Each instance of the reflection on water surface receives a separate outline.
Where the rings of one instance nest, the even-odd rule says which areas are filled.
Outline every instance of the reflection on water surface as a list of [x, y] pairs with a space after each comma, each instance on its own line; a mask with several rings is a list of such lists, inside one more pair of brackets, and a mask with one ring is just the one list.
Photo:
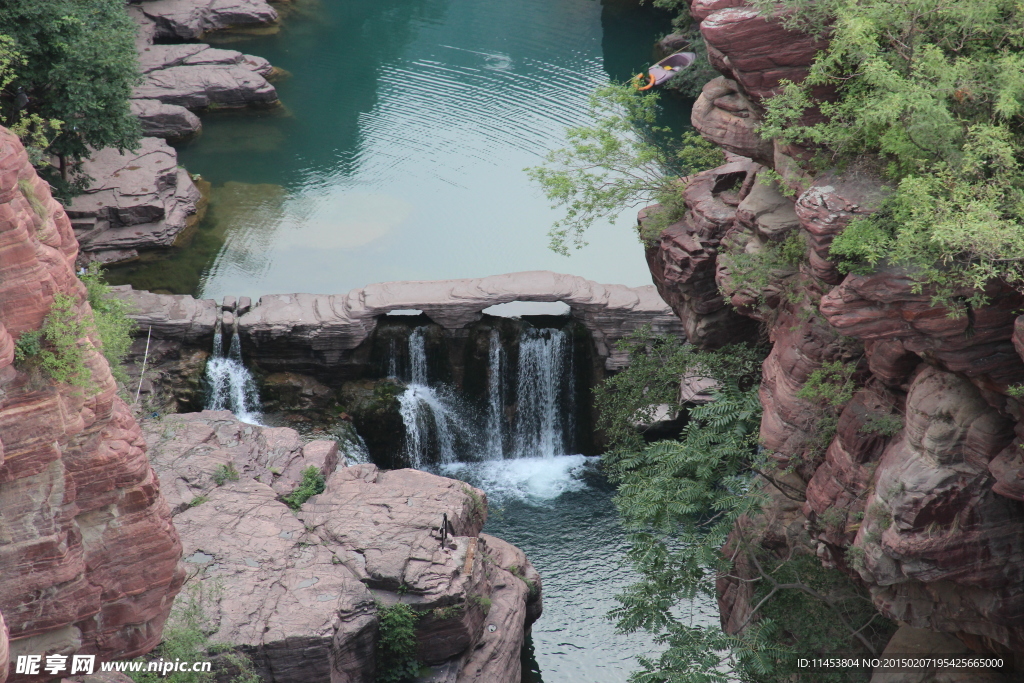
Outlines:
[[[212, 207], [192, 246], [170, 257], [117, 269], [112, 279], [141, 287], [213, 297], [299, 291], [340, 292], [378, 281], [475, 277], [520, 270], [547, 269], [577, 274], [603, 282], [641, 285], [651, 281], [627, 214], [618, 227], [598, 226], [590, 236], [591, 245], [567, 258], [548, 251], [546, 231], [559, 216], [522, 171], [562, 144], [565, 127], [587, 123], [583, 111], [588, 93], [611, 76], [623, 79], [649, 62], [651, 42], [668, 27], [666, 18], [622, 0], [522, 0], [512, 3], [495, 0], [297, 0], [276, 33], [223, 35], [232, 48], [263, 56], [292, 75], [276, 84], [285, 108], [275, 111], [206, 114], [202, 136], [180, 149], [180, 163], [214, 184]], [[671, 115], [684, 122], [689, 108], [676, 101]]]

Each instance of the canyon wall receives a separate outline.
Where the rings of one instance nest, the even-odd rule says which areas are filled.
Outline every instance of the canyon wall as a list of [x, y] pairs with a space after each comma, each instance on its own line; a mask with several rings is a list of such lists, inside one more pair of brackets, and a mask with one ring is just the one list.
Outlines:
[[[33, 360], [15, 360], [16, 343], [24, 334], [40, 330], [57, 294], [71, 297], [73, 318], [88, 319], [91, 315], [84, 286], [74, 274], [78, 246], [65, 210], [51, 197], [48, 184], [37, 177], [19, 140], [0, 128], [0, 608], [9, 631], [11, 660], [19, 654], [95, 654], [105, 659], [133, 657], [156, 646], [172, 602], [185, 576], [179, 564], [181, 546], [157, 481], [147, 459], [145, 440], [128, 406], [120, 397], [104, 357], [96, 349], [99, 341], [91, 335], [77, 340], [92, 378], [84, 388], [57, 383]], [[9, 680], [27, 680], [14, 674]]]
[[[777, 93], [780, 79], [800, 80], [823, 43], [761, 16], [741, 0], [694, 0], [691, 7], [721, 77], [708, 83], [692, 111], [695, 129], [732, 155], [726, 165], [694, 176], [685, 189], [686, 216], [665, 230], [647, 255], [658, 290], [684, 323], [693, 342], [718, 347], [751, 330], [738, 313], [757, 324], [771, 343], [760, 392], [763, 405], [762, 442], [782, 468], [791, 468], [806, 500], [790, 509], [778, 501], [765, 515], [785, 522], [789, 536], [762, 539], [763, 547], [782, 556], [795, 549], [816, 554], [825, 566], [840, 569], [867, 588], [878, 611], [902, 626], [900, 633], [948, 634], [971, 651], [1004, 655], [1024, 672], [1024, 404], [1010, 389], [1024, 381], [1024, 295], [996, 282], [987, 287], [988, 304], [959, 314], [933, 302], [929, 291], [915, 292], [912, 279], [898, 268], [881, 268], [869, 275], [842, 275], [828, 257], [831, 242], [854, 217], [875, 211], [886, 192], [882, 180], [854, 169], [812, 177], [800, 167], [804, 152], [756, 135], [762, 100]], [[835, 435], [821, 430], [823, 407], [799, 395], [811, 375], [826, 364], [849, 371], [858, 389], [837, 411]], [[807, 247], [799, 265], [775, 267], [766, 286], [753, 290], [736, 275], [735, 253], [757, 254], [797, 234]], [[749, 615], [751, 590], [735, 578], [719, 580], [723, 628], [734, 631]], [[767, 168], [778, 172], [784, 186], [766, 178]]]

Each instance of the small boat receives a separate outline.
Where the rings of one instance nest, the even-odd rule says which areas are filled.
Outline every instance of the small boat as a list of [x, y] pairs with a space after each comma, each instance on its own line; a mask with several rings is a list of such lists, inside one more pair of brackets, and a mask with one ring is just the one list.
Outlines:
[[649, 67], [646, 79], [643, 74], [638, 74], [635, 80], [638, 91], [645, 91], [663, 84], [675, 76], [682, 70], [691, 65], [696, 58], [696, 54], [691, 52], [678, 52], [668, 56]]

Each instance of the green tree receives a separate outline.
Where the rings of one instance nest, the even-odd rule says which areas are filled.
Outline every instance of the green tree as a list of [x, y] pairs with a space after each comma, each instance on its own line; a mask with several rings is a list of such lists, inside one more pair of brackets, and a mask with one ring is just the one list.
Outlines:
[[[617, 598], [621, 604], [611, 613], [621, 631], [651, 631], [666, 648], [661, 657], [640, 659], [641, 668], [630, 679], [637, 683], [775, 682], [789, 673], [794, 650], [824, 652], [860, 647], [869, 652], [877, 651], [878, 634], [870, 630], [879, 619], [865, 596], [840, 572], [823, 568], [816, 556], [798, 553], [782, 559], [758, 546], [756, 537], [769, 485], [788, 498], [800, 495], [772, 473], [757, 446], [761, 407], [758, 396], [761, 352], [741, 345], [714, 352], [701, 352], [672, 338], [651, 337], [646, 329], [626, 340], [621, 348], [630, 352], [631, 366], [599, 387], [597, 399], [602, 425], [613, 444], [604, 460], [606, 471], [618, 485], [616, 503], [629, 535], [629, 559], [642, 578]], [[753, 613], [739, 633], [733, 635], [691, 619], [693, 602], [714, 604], [717, 579], [741, 563], [749, 568], [754, 591]], [[680, 377], [715, 379], [714, 401], [689, 410], [689, 420], [678, 440], [645, 444], [635, 425], [649, 421], [658, 404], [676, 404]], [[805, 681], [856, 680], [816, 673]]]
[[[970, 305], [984, 302], [983, 287], [994, 277], [1024, 289], [1024, 238], [1019, 227], [1024, 219], [1024, 170], [1021, 166], [1024, 137], [1024, 6], [1014, 0], [976, 0], [954, 4], [939, 0], [899, 0], [889, 3], [864, 3], [851, 0], [784, 0], [785, 23], [800, 29], [829, 32], [829, 47], [817, 57], [804, 82], [784, 83], [781, 94], [768, 100], [761, 135], [818, 149], [817, 169], [851, 163], [874, 164], [894, 189], [880, 212], [854, 222], [835, 241], [831, 252], [845, 270], [870, 270], [885, 262], [905, 267], [918, 278], [920, 291], [926, 284], [935, 287], [936, 299], [947, 303], [968, 295]], [[811, 108], [818, 107], [826, 119], [813, 124], [801, 118]], [[775, 11], [775, 1], [756, 0], [764, 11]]]
[[77, 171], [79, 161], [88, 156], [90, 148], [114, 147], [121, 149], [135, 149], [140, 135], [139, 124], [129, 111], [130, 92], [139, 79], [134, 42], [136, 29], [122, 0], [5, 0], [0, 6], [0, 67], [2, 90], [0, 94], [0, 119], [6, 127], [26, 126], [32, 143], [47, 142], [46, 151], [61, 158], [60, 170], [43, 168], [48, 180], [65, 196], [85, 181]]
[[594, 121], [593, 125], [570, 128], [566, 133], [567, 147], [550, 152], [545, 159], [545, 165], [525, 169], [531, 179], [539, 183], [553, 206], [566, 206], [566, 217], [555, 223], [550, 232], [550, 248], [559, 253], [568, 254], [570, 242], [578, 248], [585, 245], [584, 233], [596, 220], [616, 218], [627, 208], [658, 202], [672, 208], [661, 217], [665, 224], [681, 210], [679, 177], [719, 165], [723, 159], [721, 151], [692, 132], [684, 133], [678, 141], [663, 141], [668, 129], [656, 126], [658, 93], [640, 93], [630, 83], [611, 83], [597, 89], [589, 98], [588, 114]]

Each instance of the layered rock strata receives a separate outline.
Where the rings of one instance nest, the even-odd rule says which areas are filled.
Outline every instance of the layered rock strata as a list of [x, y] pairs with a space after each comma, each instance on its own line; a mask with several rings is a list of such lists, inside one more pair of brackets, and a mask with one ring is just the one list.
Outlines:
[[[55, 383], [31, 355], [15, 361], [16, 342], [40, 329], [57, 294], [72, 298], [71, 316], [87, 320], [91, 314], [83, 286], [74, 273], [77, 244], [67, 213], [50, 195], [48, 184], [37, 177], [18, 139], [0, 128], [0, 568], [0, 608], [10, 633], [10, 654], [97, 654], [101, 660], [131, 657], [148, 651], [159, 641], [163, 622], [185, 575], [178, 565], [182, 549], [159, 485], [146, 457], [146, 445], [129, 408], [121, 399], [95, 338], [86, 336], [76, 341], [91, 376], [87, 388]], [[28, 680], [16, 673], [9, 680]]]
[[[370, 683], [374, 676], [374, 656], [379, 606], [403, 601], [423, 616], [418, 621], [419, 660], [436, 668], [434, 680], [489, 683], [519, 683], [519, 655], [526, 627], [541, 614], [540, 579], [521, 550], [480, 532], [486, 517], [486, 494], [465, 484], [416, 470], [379, 471], [374, 465], [345, 463], [333, 441], [302, 442], [294, 430], [246, 425], [226, 412], [206, 411], [146, 422], [145, 433], [154, 465], [173, 507], [195, 593], [215, 630], [212, 641], [231, 645], [251, 656], [265, 681]], [[326, 489], [293, 512], [279, 498], [293, 490], [303, 471], [312, 465], [326, 476]], [[454, 529], [446, 547], [437, 532], [445, 513]]]
[[[1024, 667], [1024, 557], [1024, 460], [1021, 456], [1024, 416], [1018, 388], [1024, 381], [1024, 318], [1019, 316], [1024, 294], [996, 282], [987, 286], [984, 306], [967, 304], [973, 292], [957, 292], [944, 306], [900, 268], [883, 267], [868, 275], [844, 275], [829, 258], [832, 241], [855, 218], [876, 211], [889, 189], [876, 177], [857, 166], [812, 178], [801, 166], [804, 152], [759, 140], [754, 133], [764, 98], [775, 94], [781, 78], [800, 80], [822, 43], [784, 30], [775, 18], [762, 18], [741, 0], [695, 0], [691, 5], [721, 78], [709, 83], [693, 111], [693, 124], [710, 140], [751, 160], [731, 163], [688, 179], [683, 195], [688, 211], [683, 220], [665, 230], [647, 256], [658, 289], [684, 322], [693, 342], [712, 347], [736, 340], [738, 327], [722, 310], [739, 312], [761, 323], [773, 347], [763, 366], [761, 440], [786, 473], [786, 496], [774, 494], [760, 526], [762, 549], [783, 558], [794, 552], [810, 552], [867, 588], [879, 613], [904, 625], [890, 643], [889, 652], [976, 652], [1003, 655], [1019, 673]], [[824, 367], [842, 368], [856, 389], [846, 403], [831, 409], [801, 390]], [[719, 581], [722, 626], [733, 631], [745, 623], [752, 607], [750, 587], [732, 576]], [[782, 242], [805, 245], [799, 264], [772, 261], [764, 281], [754, 286], [742, 270], [751, 259], [771, 259]], [[877, 674], [873, 680], [1003, 680], [1002, 674], [972, 679], [969, 672], [931, 672], [912, 679]], [[785, 186], [767, 180], [764, 169], [774, 170]]]

